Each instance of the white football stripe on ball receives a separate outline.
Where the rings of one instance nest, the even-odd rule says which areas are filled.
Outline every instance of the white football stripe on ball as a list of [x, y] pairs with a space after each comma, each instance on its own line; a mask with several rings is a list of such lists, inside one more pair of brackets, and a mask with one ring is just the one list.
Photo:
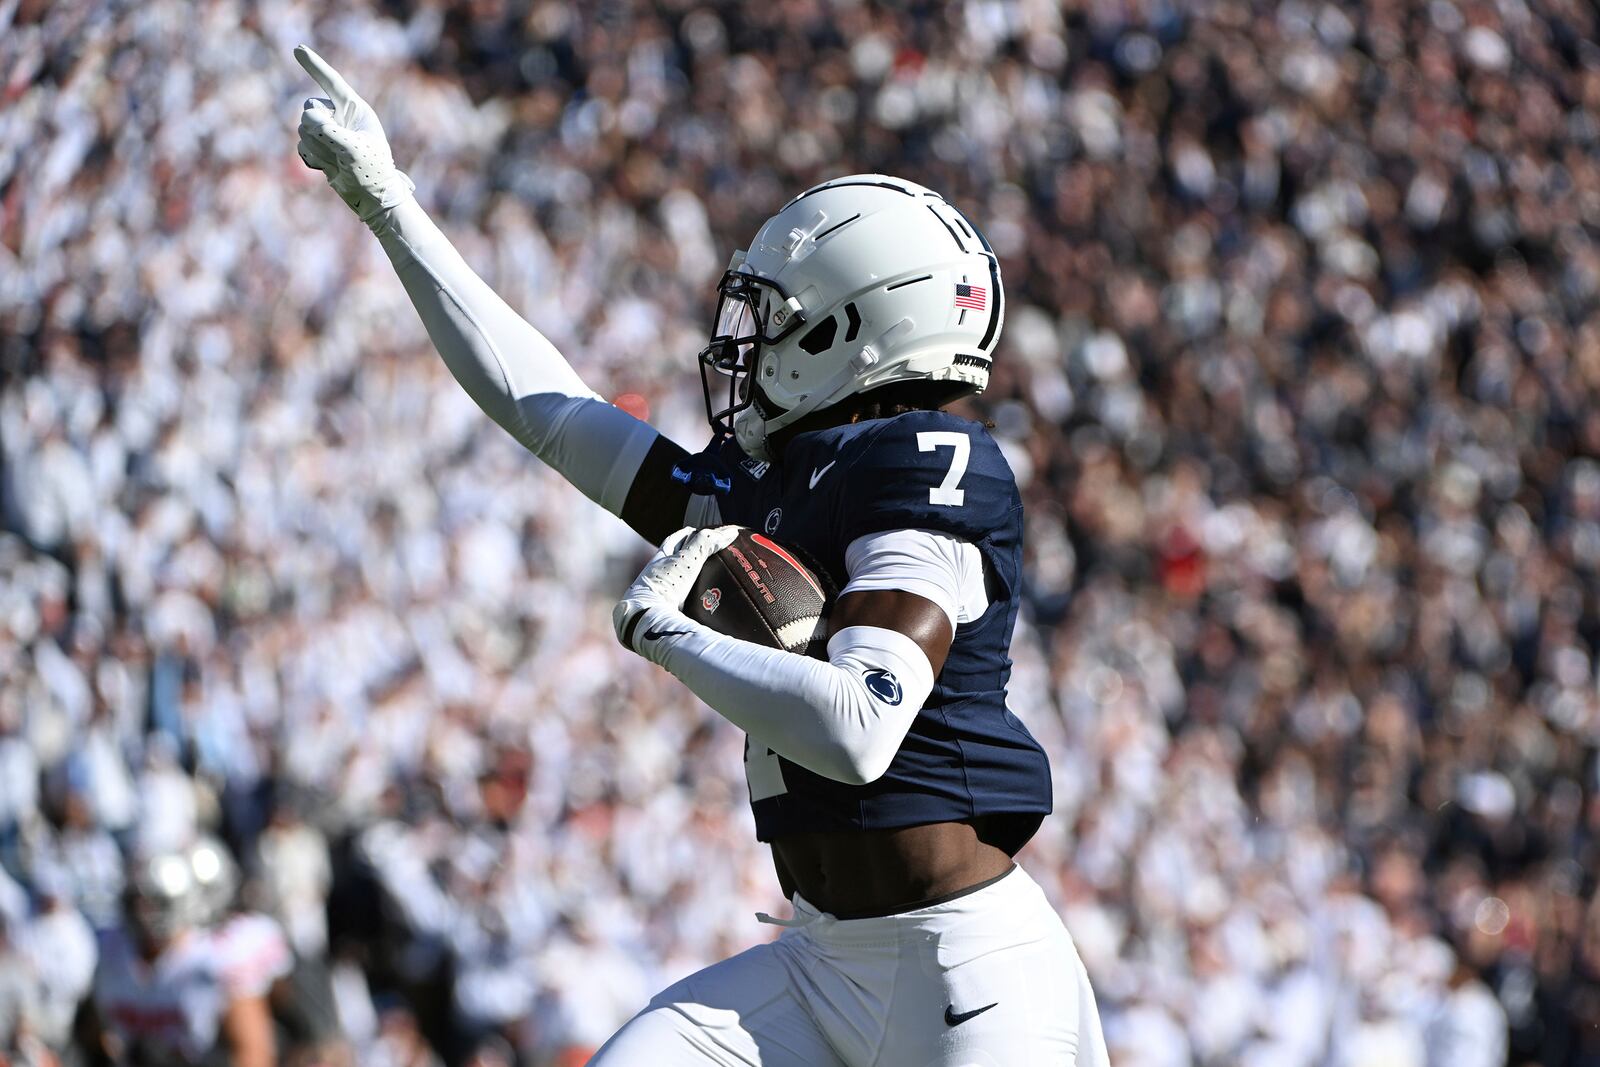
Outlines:
[[794, 620], [779, 627], [776, 634], [783, 647], [788, 648], [808, 643], [822, 633], [823, 621], [819, 615]]

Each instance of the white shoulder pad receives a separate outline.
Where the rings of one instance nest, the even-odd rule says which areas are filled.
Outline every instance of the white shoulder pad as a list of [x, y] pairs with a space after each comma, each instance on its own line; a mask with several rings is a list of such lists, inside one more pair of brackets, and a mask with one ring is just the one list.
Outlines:
[[987, 610], [988, 603], [982, 555], [975, 545], [945, 533], [924, 529], [899, 529], [865, 535], [854, 540], [846, 549], [845, 559], [848, 578], [844, 593], [862, 590], [901, 590], [921, 596], [938, 605], [951, 620], [952, 627], [975, 620]]

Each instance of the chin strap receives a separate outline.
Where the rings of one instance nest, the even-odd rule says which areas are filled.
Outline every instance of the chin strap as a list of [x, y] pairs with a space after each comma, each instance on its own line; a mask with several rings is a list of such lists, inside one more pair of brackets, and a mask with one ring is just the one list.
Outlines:
[[806, 926], [815, 921], [820, 916], [813, 914], [808, 916], [799, 914], [787, 919], [773, 916], [763, 911], [754, 914], [759, 923], [786, 928], [798, 928]]

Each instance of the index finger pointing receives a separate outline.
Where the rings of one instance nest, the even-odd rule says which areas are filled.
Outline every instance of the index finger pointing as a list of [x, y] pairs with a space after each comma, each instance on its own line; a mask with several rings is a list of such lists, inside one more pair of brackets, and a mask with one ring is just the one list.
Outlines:
[[306, 46], [300, 45], [295, 47], [294, 54], [299, 63], [326, 93], [333, 103], [336, 110], [345, 107], [360, 98], [338, 72], [313, 50]]

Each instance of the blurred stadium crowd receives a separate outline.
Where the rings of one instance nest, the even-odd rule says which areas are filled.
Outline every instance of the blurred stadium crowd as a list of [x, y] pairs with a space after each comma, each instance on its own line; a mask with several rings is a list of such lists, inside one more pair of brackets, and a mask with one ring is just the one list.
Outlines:
[[296, 958], [274, 993], [286, 1063], [577, 1065], [659, 985], [763, 937], [778, 889], [746, 813], [739, 735], [611, 639], [607, 613], [646, 550], [479, 416], [434, 355], [376, 243], [294, 155], [292, 126], [306, 83], [289, 49], [312, 41], [372, 100], [422, 198], [472, 262], [599, 387], [695, 448], [704, 434], [693, 366], [724, 257], [793, 192], [834, 173], [884, 169], [939, 188], [988, 228], [1012, 296], [995, 386], [976, 410], [996, 422], [1028, 501], [1030, 608], [1015, 645], [1014, 707], [1053, 754], [1058, 809], [1020, 859], [1058, 900], [1094, 979], [1119, 1067], [1472, 1067], [1600, 1065], [1600, 696], [1600, 245], [1600, 20], [1585, 0], [1284, 0], [996, 0], [893, 4], [351, 0], [2, 0], [0, 61], [0, 1061], [89, 1063], [71, 1027], [135, 859], [219, 835], [244, 873], [230, 916], [273, 917]]

